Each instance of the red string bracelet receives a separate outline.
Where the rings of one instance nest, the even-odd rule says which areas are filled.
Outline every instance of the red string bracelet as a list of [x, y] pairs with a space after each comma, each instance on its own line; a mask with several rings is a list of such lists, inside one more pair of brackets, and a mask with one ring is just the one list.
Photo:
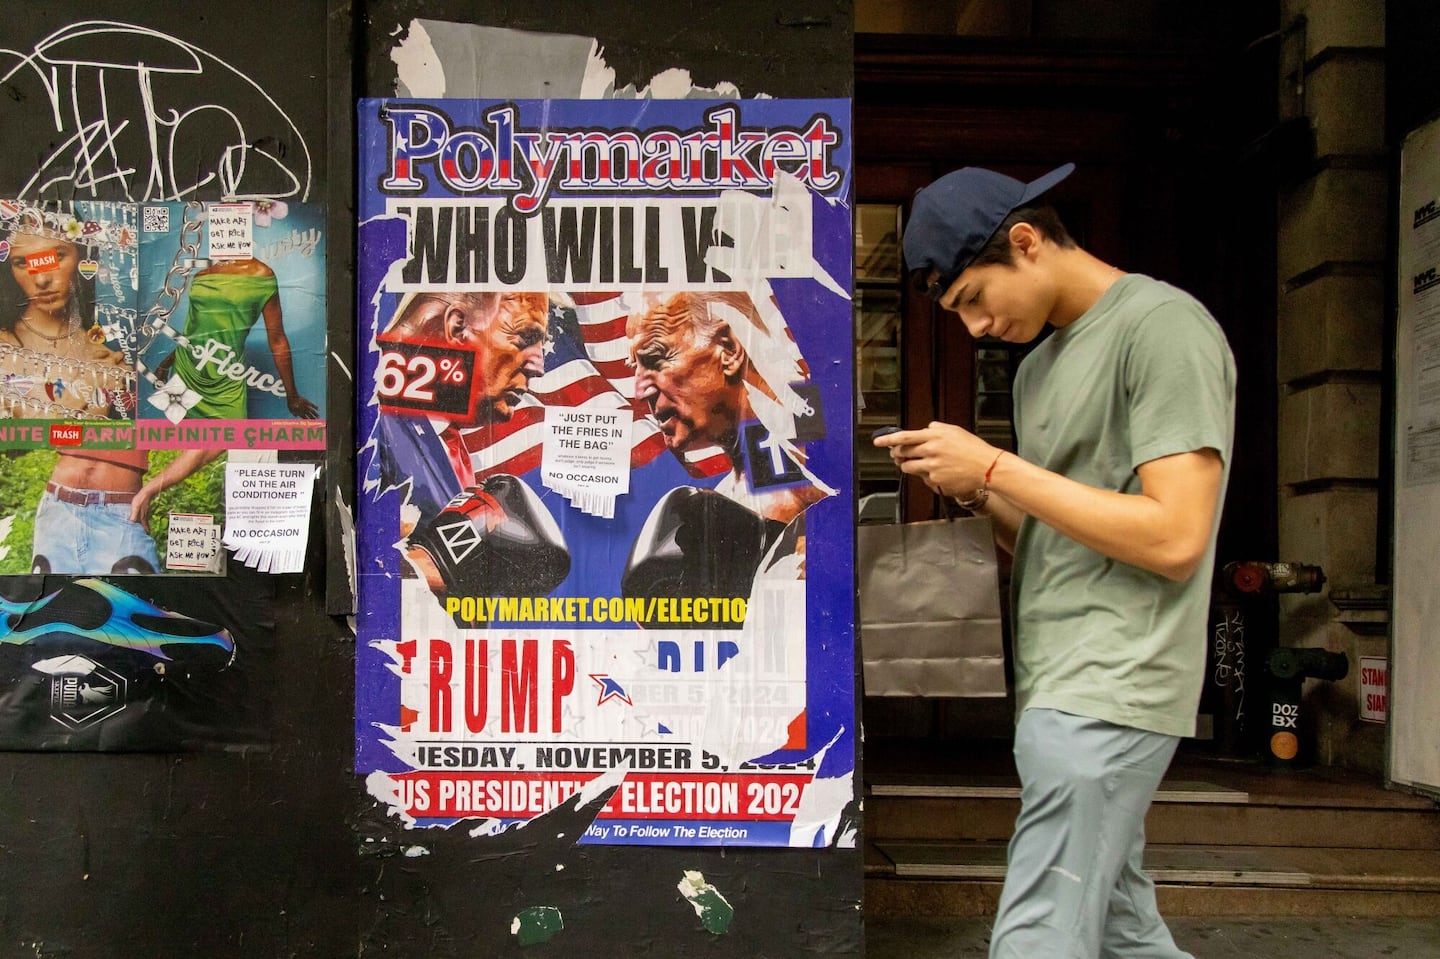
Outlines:
[[1008, 451], [1001, 449], [984, 474], [984, 488], [988, 490], [994, 469], [999, 460]]
[[1000, 458], [1008, 451], [1001, 449], [984, 474], [983, 486], [968, 498], [955, 497], [959, 506], [971, 512], [977, 512], [985, 506], [989, 497], [989, 487], [994, 469]]

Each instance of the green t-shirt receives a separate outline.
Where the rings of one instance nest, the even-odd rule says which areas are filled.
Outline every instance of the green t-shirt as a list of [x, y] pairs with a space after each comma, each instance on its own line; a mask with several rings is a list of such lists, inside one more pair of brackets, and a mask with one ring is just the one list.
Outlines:
[[[1121, 278], [1081, 317], [1054, 333], [1023, 360], [1014, 385], [1014, 411], [1021, 458], [1092, 487], [1136, 495], [1142, 490], [1136, 467], [1159, 457], [1209, 448], [1219, 451], [1224, 462], [1221, 498], [1228, 478], [1233, 440], [1235, 366], [1224, 335], [1207, 310], [1186, 292], [1134, 273]], [[1207, 551], [1196, 575], [1181, 583], [1107, 557], [1028, 517], [1019, 528], [1012, 585], [1018, 708], [1041, 707], [1169, 735], [1192, 736], [1204, 670], [1210, 584], [1219, 508]]]

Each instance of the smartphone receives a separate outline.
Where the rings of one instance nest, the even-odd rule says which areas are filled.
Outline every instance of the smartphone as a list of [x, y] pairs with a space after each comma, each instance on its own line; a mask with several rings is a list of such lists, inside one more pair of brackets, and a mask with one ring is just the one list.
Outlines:
[[900, 426], [890, 425], [879, 428], [872, 432], [872, 440], [880, 438], [880, 437], [902, 431]]

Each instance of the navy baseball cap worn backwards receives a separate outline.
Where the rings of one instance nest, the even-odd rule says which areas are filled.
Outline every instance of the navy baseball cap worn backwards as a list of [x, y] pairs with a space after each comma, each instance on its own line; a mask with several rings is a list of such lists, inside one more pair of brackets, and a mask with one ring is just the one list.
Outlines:
[[1069, 176], [1075, 168], [1073, 163], [1067, 163], [1029, 183], [984, 168], [968, 167], [949, 173], [917, 192], [903, 240], [904, 258], [909, 271], [924, 271], [921, 276], [928, 277], [932, 270], [939, 278], [930, 288], [943, 293], [981, 250], [1010, 213], [1032, 201]]

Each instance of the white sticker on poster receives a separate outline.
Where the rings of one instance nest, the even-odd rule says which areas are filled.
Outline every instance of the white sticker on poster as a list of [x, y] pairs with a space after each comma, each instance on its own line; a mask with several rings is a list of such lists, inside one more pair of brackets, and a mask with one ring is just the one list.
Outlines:
[[209, 246], [209, 259], [216, 260], [247, 259], [253, 257], [253, 206], [249, 203], [211, 203], [206, 205]]
[[237, 560], [262, 572], [282, 573], [302, 571], [307, 544], [315, 464], [226, 464], [226, 518], [223, 544], [234, 551]]
[[1388, 718], [1388, 661], [1386, 657], [1378, 656], [1360, 656], [1360, 719], [1368, 722], [1385, 723]]
[[212, 514], [199, 514], [170, 512], [169, 519], [165, 567], [170, 570], [210, 573], [219, 573], [223, 555], [221, 551], [221, 529]]
[[584, 512], [607, 518], [613, 517], [616, 497], [629, 491], [632, 414], [627, 410], [590, 410], [547, 406], [545, 413], [545, 429], [542, 446], [542, 480], [547, 487], [563, 495]]

